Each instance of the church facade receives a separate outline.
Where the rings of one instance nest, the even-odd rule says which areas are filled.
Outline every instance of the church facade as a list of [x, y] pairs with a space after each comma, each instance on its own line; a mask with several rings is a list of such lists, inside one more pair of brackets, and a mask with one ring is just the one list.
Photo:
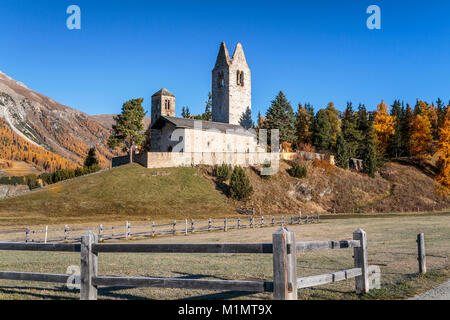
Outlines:
[[226, 46], [223, 42], [220, 47], [216, 62], [212, 74], [212, 121], [204, 121], [178, 117], [175, 116], [175, 95], [168, 90], [164, 88], [155, 93], [151, 100], [151, 113], [150, 152], [179, 152], [190, 153], [195, 152], [208, 153], [248, 153], [263, 152], [257, 143], [256, 135], [242, 126], [245, 114], [251, 114], [251, 75], [242, 46], [239, 42], [231, 59]]

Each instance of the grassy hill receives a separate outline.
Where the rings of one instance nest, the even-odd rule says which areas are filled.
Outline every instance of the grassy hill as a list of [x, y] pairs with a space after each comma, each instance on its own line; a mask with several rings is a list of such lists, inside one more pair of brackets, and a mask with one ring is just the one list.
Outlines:
[[25, 195], [0, 201], [0, 224], [35, 223], [57, 223], [81, 221], [106, 221], [130, 219], [149, 220], [181, 219], [190, 218], [203, 219], [228, 216], [236, 213], [227, 202], [226, 197], [222, 194], [194, 168], [147, 169], [135, 164], [128, 165], [91, 175], [70, 180], [52, 185]]
[[51, 185], [45, 188], [14, 198], [0, 200], [0, 225], [87, 223], [91, 222], [102, 223], [117, 221], [164, 221], [183, 220], [187, 218], [199, 219], [232, 217], [237, 214], [235, 210], [243, 206], [255, 207], [257, 215], [288, 215], [297, 214], [301, 210], [302, 214], [357, 212], [397, 212], [426, 211], [450, 208], [450, 196], [441, 193], [430, 172], [410, 164], [388, 163], [373, 180], [364, 174], [341, 169], [334, 166], [309, 161], [303, 163], [308, 169], [307, 177], [303, 179], [292, 178], [286, 171], [291, 166], [282, 160], [278, 173], [269, 180], [260, 179], [258, 168], [245, 168], [255, 192], [247, 202], [234, 201], [227, 197], [228, 185], [217, 182], [212, 175], [212, 167], [147, 169], [135, 164], [121, 167]]

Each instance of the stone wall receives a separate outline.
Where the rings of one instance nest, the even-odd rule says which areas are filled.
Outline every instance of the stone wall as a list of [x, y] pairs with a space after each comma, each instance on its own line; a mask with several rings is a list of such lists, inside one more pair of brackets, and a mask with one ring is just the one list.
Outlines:
[[10, 197], [17, 196], [26, 193], [30, 191], [29, 187], [25, 185], [16, 185], [18, 186], [10, 185], [0, 185], [0, 199]]

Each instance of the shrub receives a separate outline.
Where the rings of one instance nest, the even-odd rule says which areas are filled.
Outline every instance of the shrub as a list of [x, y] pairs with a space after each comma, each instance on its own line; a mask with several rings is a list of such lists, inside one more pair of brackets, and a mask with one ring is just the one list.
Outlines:
[[313, 162], [314, 167], [322, 169], [322, 171], [328, 174], [330, 174], [334, 172], [335, 171], [335, 167], [332, 165], [326, 160], [324, 160], [314, 159]]
[[245, 200], [249, 198], [253, 193], [253, 188], [249, 180], [244, 171], [240, 166], [236, 166], [233, 171], [230, 182], [230, 194], [231, 198], [238, 200]]
[[223, 164], [219, 166], [215, 166], [213, 171], [213, 175], [218, 178], [219, 181], [223, 183], [231, 178], [232, 172], [233, 171], [231, 165]]
[[289, 174], [293, 177], [300, 178], [305, 178], [307, 174], [307, 169], [305, 166], [297, 165], [299, 164], [295, 164], [288, 170]]
[[262, 175], [264, 174], [262, 174], [262, 170], [261, 169], [260, 176], [261, 178], [265, 180], [270, 180], [272, 176], [271, 162], [265, 162], [262, 166], [263, 170], [264, 168], [268, 168], [271, 174]]

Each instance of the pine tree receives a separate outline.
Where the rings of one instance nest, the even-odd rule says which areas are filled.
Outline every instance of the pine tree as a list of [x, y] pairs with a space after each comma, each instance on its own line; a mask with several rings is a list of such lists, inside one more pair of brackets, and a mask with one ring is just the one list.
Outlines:
[[90, 168], [96, 166], [98, 167], [99, 165], [97, 157], [95, 148], [93, 147], [89, 149], [87, 156], [84, 162], [84, 166]]
[[413, 112], [409, 104], [407, 104], [406, 107], [402, 113], [401, 120], [401, 130], [403, 155], [405, 156], [409, 156], [411, 155], [410, 148], [411, 124], [413, 119]]
[[230, 194], [231, 198], [238, 200], [245, 200], [249, 198], [253, 193], [253, 188], [250, 181], [246, 175], [244, 170], [239, 166], [235, 166], [230, 181]]
[[394, 134], [389, 138], [388, 147], [388, 154], [391, 158], [395, 158], [400, 156], [403, 152], [403, 140], [401, 127], [402, 111], [401, 106], [399, 100], [395, 100], [392, 106], [391, 111], [391, 116], [395, 119], [394, 128]]
[[331, 128], [331, 133], [330, 131], [331, 139], [330, 144], [333, 149], [336, 145], [338, 136], [341, 134], [340, 123], [340, 122], [337, 109], [334, 107], [334, 103], [333, 102], [329, 102], [326, 108], [328, 118]]
[[202, 115], [202, 120], [207, 121], [211, 121], [212, 119], [212, 95], [210, 91], [208, 94], [208, 99], [206, 102], [205, 112]]
[[347, 151], [347, 148], [345, 140], [342, 135], [338, 135], [335, 151], [336, 165], [344, 169], [348, 169], [349, 165], [349, 159]]
[[331, 142], [331, 126], [328, 119], [328, 115], [326, 110], [322, 109], [318, 111], [314, 120], [314, 129], [312, 137], [313, 144], [318, 148], [324, 150], [328, 150], [330, 146]]
[[265, 129], [269, 130], [267, 134], [270, 142], [270, 129], [279, 129], [279, 134], [280, 144], [283, 142], [287, 142], [294, 143], [296, 139], [295, 116], [291, 105], [287, 99], [282, 91], [280, 91], [276, 98], [272, 102], [271, 107], [267, 110], [266, 115]]
[[353, 158], [357, 156], [357, 150], [360, 145], [363, 138], [363, 134], [358, 128], [358, 115], [354, 113], [351, 102], [347, 102], [347, 106], [344, 112], [343, 118], [341, 124], [341, 128], [342, 134], [347, 145], [348, 154], [349, 158]]
[[146, 114], [142, 105], [144, 99], [142, 98], [129, 100], [122, 105], [122, 113], [115, 117], [114, 116], [115, 123], [112, 127], [113, 132], [108, 141], [108, 146], [113, 149], [117, 147], [122, 147], [123, 152], [129, 151], [130, 161], [131, 164], [133, 161], [133, 153], [135, 145], [141, 145], [145, 140], [145, 135], [141, 133], [144, 128], [143, 120]]
[[366, 148], [363, 160], [363, 167], [364, 172], [368, 174], [370, 177], [374, 178], [377, 171], [378, 164], [377, 145], [377, 141], [375, 127], [371, 126], [365, 140]]
[[253, 127], [254, 127], [254, 125], [251, 114], [251, 109], [248, 107], [247, 106], [246, 110], [241, 116], [239, 124], [247, 130]]

